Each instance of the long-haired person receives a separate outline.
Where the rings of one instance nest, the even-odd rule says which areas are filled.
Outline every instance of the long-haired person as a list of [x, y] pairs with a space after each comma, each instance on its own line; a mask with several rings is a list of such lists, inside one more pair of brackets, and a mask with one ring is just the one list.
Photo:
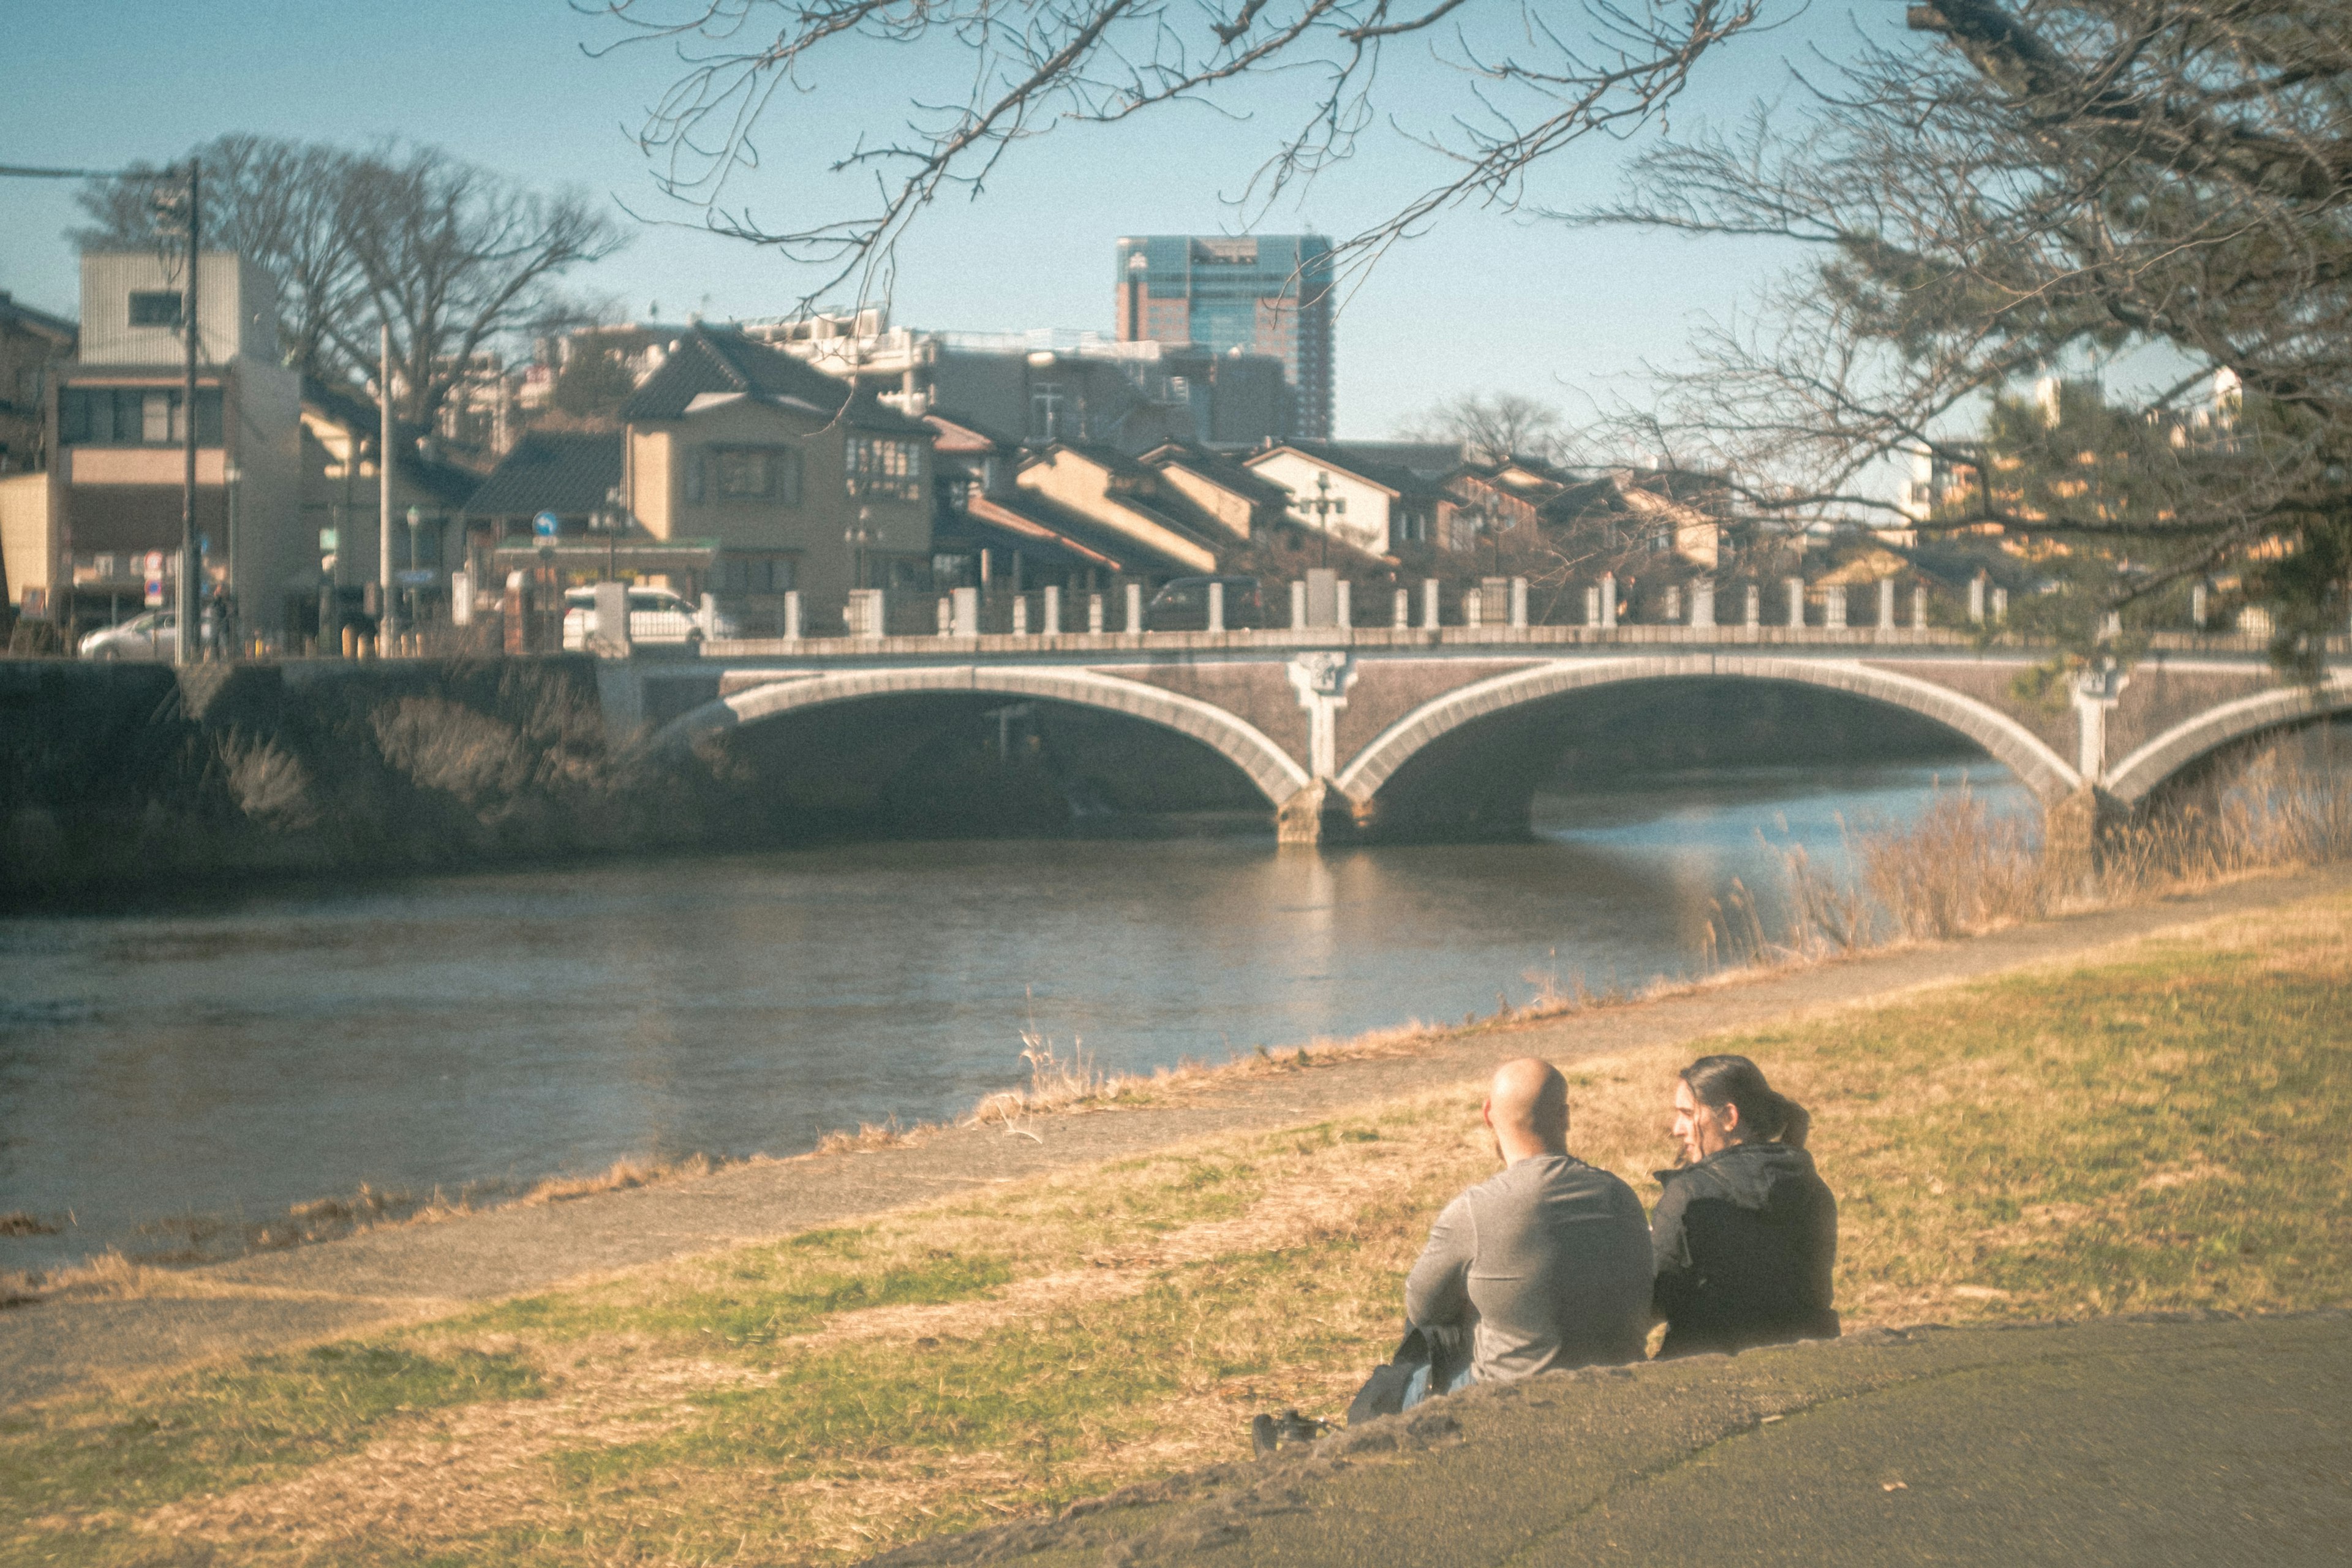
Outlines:
[[1667, 1324], [1660, 1357], [1739, 1350], [1758, 1345], [1838, 1336], [1841, 1323], [1832, 1300], [1836, 1237], [1836, 1202], [1803, 1147], [1811, 1119], [1801, 1108], [1772, 1089], [1756, 1064], [1743, 1056], [1717, 1055], [1700, 1058], [1678, 1074], [1674, 1093], [1674, 1133], [1682, 1145], [1680, 1164], [1657, 1173], [1664, 1190], [1651, 1219], [1654, 1258], [1654, 1310]]

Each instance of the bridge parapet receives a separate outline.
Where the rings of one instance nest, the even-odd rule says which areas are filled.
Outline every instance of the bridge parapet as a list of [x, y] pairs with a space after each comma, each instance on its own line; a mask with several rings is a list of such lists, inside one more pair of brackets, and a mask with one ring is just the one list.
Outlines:
[[[2056, 645], [2007, 631], [1986, 635], [1948, 627], [1697, 626], [1668, 625], [1601, 626], [1538, 625], [1423, 627], [1269, 628], [1257, 630], [1025, 633], [860, 638], [844, 637], [712, 640], [703, 647], [705, 660], [793, 659], [853, 663], [979, 656], [1029, 658], [1052, 654], [1250, 652], [1343, 648], [1353, 651], [1445, 648], [1678, 647], [1933, 648], [2050, 658]], [[2214, 658], [2267, 658], [2268, 637], [2233, 633], [2155, 633], [2148, 645], [2152, 655], [2189, 654]], [[2352, 637], [2327, 638], [2330, 654], [2352, 657]]]

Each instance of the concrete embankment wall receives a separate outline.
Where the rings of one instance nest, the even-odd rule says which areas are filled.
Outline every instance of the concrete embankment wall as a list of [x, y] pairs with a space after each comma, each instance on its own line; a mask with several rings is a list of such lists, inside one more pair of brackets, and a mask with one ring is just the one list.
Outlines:
[[582, 657], [516, 660], [355, 663], [331, 660], [191, 668], [32, 660], [0, 661], [0, 901], [23, 902], [214, 876], [263, 873], [417, 870], [547, 856], [699, 843], [713, 815], [706, 774], [652, 761], [606, 735], [592, 660]]

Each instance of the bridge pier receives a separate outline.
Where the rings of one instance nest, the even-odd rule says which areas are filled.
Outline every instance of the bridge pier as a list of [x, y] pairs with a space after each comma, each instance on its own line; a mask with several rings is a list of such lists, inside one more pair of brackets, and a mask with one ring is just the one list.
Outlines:
[[2129, 816], [2118, 801], [2105, 789], [2085, 784], [2047, 810], [2044, 815], [2043, 865], [2057, 886], [2071, 890], [2085, 890], [2098, 868], [2100, 837], [2105, 828]]
[[1280, 845], [1309, 847], [1350, 842], [1360, 837], [1370, 817], [1367, 810], [1328, 779], [1318, 779], [1302, 788], [1278, 807], [1276, 815], [1277, 840]]

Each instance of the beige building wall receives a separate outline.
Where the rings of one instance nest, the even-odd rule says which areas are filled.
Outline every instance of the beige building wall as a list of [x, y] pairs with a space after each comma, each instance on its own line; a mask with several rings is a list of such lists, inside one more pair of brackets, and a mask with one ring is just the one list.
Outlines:
[[53, 489], [55, 470], [0, 478], [0, 565], [5, 565], [7, 595], [13, 604], [22, 606], [28, 588], [47, 598], [54, 587], [56, 536]]
[[[172, 291], [184, 288], [184, 272], [152, 251], [87, 253], [82, 257], [80, 363], [84, 366], [158, 366], [182, 363], [185, 342], [177, 326], [133, 326], [130, 321], [132, 292]], [[278, 359], [275, 282], [265, 268], [231, 252], [206, 251], [200, 259], [198, 281], [198, 324], [202, 364], [217, 366], [240, 358], [269, 364]]]
[[231, 569], [230, 587], [243, 621], [254, 629], [274, 629], [281, 624], [286, 595], [296, 589], [314, 595], [317, 574], [316, 537], [302, 512], [302, 448], [299, 374], [286, 367], [247, 361], [235, 367], [234, 412], [226, 438], [237, 477], [229, 500], [229, 541], [214, 541], [215, 552], [226, 549]]
[[1292, 499], [1288, 515], [1309, 531], [1324, 527], [1324, 520], [1313, 508], [1318, 497], [1325, 493], [1318, 479], [1328, 476], [1328, 499], [1339, 504], [1329, 515], [1328, 525], [1335, 537], [1370, 553], [1386, 554], [1393, 548], [1390, 513], [1396, 493], [1296, 450], [1279, 447], [1247, 460], [1250, 470], [1289, 489]]
[[1235, 539], [1245, 542], [1250, 538], [1255, 509], [1250, 500], [1231, 490], [1209, 478], [1191, 470], [1179, 462], [1171, 462], [1156, 469], [1160, 478]]
[[[633, 426], [628, 435], [626, 485], [634, 515], [659, 540], [709, 542], [724, 554], [791, 561], [811, 627], [827, 629], [855, 583], [860, 548], [845, 537], [866, 512], [863, 527], [874, 537], [862, 548], [867, 585], [887, 585], [894, 562], [928, 574], [931, 546], [930, 452], [919, 436], [887, 437], [915, 441], [919, 450], [913, 500], [849, 495], [847, 442], [861, 433], [826, 419], [743, 398], [714, 405], [681, 419]], [[796, 466], [797, 489], [761, 498], [732, 498], [720, 493], [719, 455], [729, 447], [769, 449]]]

